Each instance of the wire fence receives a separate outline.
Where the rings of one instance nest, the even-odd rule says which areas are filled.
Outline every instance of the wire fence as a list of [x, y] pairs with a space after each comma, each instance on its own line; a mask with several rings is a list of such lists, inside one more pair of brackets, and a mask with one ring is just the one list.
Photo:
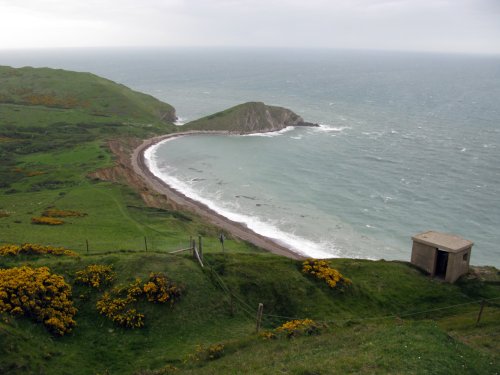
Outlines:
[[[437, 308], [422, 310], [415, 312], [414, 311], [406, 313], [394, 313], [386, 315], [377, 316], [373, 317], [353, 317], [341, 319], [329, 320], [317, 320], [318, 322], [325, 323], [341, 323], [351, 321], [367, 321], [404, 318], [408, 318], [414, 316], [427, 314], [433, 312], [452, 309], [456, 309], [458, 307], [469, 305], [481, 305], [482, 303], [495, 301], [500, 300], [500, 297], [494, 297], [496, 298], [484, 299], [476, 300], [464, 303], [451, 305], [446, 306]], [[291, 320], [301, 320], [305, 318], [297, 317], [285, 316], [270, 314], [263, 314], [264, 316], [273, 317]], [[477, 314], [477, 311], [474, 312]]]
[[[117, 253], [157, 253], [177, 255], [186, 250], [192, 250], [195, 245], [192, 238], [181, 241], [165, 241], [164, 237], [159, 238], [143, 236], [144, 237], [130, 239], [117, 246], [116, 241], [90, 241], [86, 239], [72, 239], [73, 246], [65, 246], [55, 242], [43, 242], [45, 246], [63, 247], [80, 252], [81, 254], [96, 255], [101, 255]], [[500, 297], [470, 301], [462, 303], [416, 311], [400, 312], [394, 312], [386, 315], [361, 317], [357, 316], [345, 317], [341, 319], [315, 319], [316, 322], [326, 324], [342, 324], [348, 322], [364, 322], [381, 320], [411, 318], [427, 314], [474, 305], [485, 304], [496, 307], [500, 306], [495, 301], [500, 302]], [[210, 278], [212, 282], [224, 295], [226, 302], [231, 309], [231, 313], [235, 313], [236, 308], [243, 313], [246, 320], [256, 322], [257, 309], [231, 289], [215, 269], [213, 265], [205, 257], [204, 262], [210, 273]], [[262, 318], [272, 323], [278, 320], [302, 320], [309, 317], [289, 316], [267, 313], [262, 313]], [[17, 242], [0, 239], [0, 245], [14, 244]], [[500, 333], [492, 333], [484, 336], [497, 335]], [[469, 312], [478, 314], [476, 310]]]
[[[104, 240], [95, 241], [84, 237], [80, 238], [75, 238], [58, 242], [52, 240], [35, 242], [44, 246], [61, 247], [78, 252], [78, 253], [91, 255], [100, 254], [123, 253], [137, 253], [148, 252], [167, 253], [175, 250], [190, 247], [190, 240], [180, 241], [177, 239], [171, 239], [159, 238], [151, 236], [143, 236], [139, 237], [125, 238], [120, 241], [112, 240], [108, 241]], [[5, 245], [15, 244], [22, 245], [17, 241], [12, 241], [2, 238], [0, 241], [0, 246]], [[31, 241], [24, 241], [25, 244]]]
[[[371, 316], [363, 317], [355, 316], [339, 319], [315, 319], [316, 322], [323, 324], [341, 324], [349, 322], [365, 322], [383, 320], [411, 318], [431, 313], [475, 305], [481, 306], [481, 313], [485, 303], [497, 307], [494, 302], [500, 301], [500, 297], [494, 297], [496, 298], [482, 299], [428, 309], [415, 311], [401, 312], [396, 312], [389, 314], [377, 316]], [[239, 309], [244, 313], [245, 317], [255, 322], [257, 318], [257, 310], [247, 302], [243, 300], [233, 292], [231, 290], [220, 276], [214, 269], [212, 264], [205, 260], [205, 264], [210, 268], [210, 274], [213, 281], [223, 292], [231, 304], [236, 303]], [[309, 317], [279, 315], [275, 314], [262, 313], [262, 318], [274, 323], [275, 319], [283, 320], [303, 320]], [[477, 316], [478, 310], [468, 312]], [[496, 335], [496, 333], [483, 335], [488, 336]]]

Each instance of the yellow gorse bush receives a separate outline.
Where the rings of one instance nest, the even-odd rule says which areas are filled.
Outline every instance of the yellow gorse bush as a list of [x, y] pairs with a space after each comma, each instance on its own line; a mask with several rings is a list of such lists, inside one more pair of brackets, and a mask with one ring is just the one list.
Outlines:
[[216, 343], [218, 344], [213, 344], [207, 347], [203, 345], [197, 345], [196, 348], [195, 353], [188, 355], [184, 362], [188, 362], [191, 361], [196, 362], [208, 360], [213, 360], [221, 358], [224, 354], [224, 350], [225, 346], [221, 343]]
[[275, 329], [276, 334], [285, 334], [289, 338], [294, 337], [300, 335], [309, 335], [318, 334], [321, 329], [321, 325], [310, 319], [305, 319], [301, 320], [295, 320], [289, 321], [285, 323], [279, 327]]
[[140, 328], [144, 326], [144, 314], [140, 313], [129, 305], [137, 300], [128, 296], [124, 298], [113, 298], [109, 293], [105, 293], [97, 302], [97, 309], [100, 314], [105, 316], [118, 325], [127, 328]]
[[86, 213], [82, 213], [77, 211], [69, 210], [63, 210], [52, 208], [50, 209], [46, 209], [46, 210], [42, 212], [42, 217], [82, 217], [87, 215]]
[[33, 217], [31, 218], [31, 222], [32, 224], [45, 225], [60, 225], [64, 224], [64, 221], [59, 219], [57, 219], [50, 217], [45, 217], [41, 216], [43, 217]]
[[75, 277], [76, 275], [75, 282], [77, 283], [89, 286], [98, 289], [111, 284], [116, 277], [116, 273], [113, 271], [111, 266], [94, 264], [88, 266], [84, 269], [76, 272]]
[[210, 346], [209, 346], [207, 350], [207, 356], [209, 360], [212, 360], [220, 358], [224, 355], [224, 345], [222, 344], [214, 344]]
[[0, 269], [0, 313], [8, 313], [15, 316], [26, 316], [37, 322], [43, 323], [49, 331], [57, 335], [63, 335], [69, 332], [77, 324], [73, 318], [77, 311], [71, 298], [71, 288], [60, 275], [51, 274], [48, 267], [33, 268], [24, 266], [19, 268]]
[[127, 296], [131, 298], [136, 298], [144, 294], [142, 287], [143, 288], [141, 279], [137, 278], [135, 281], [130, 284], [126, 290]]
[[178, 286], [167, 278], [165, 274], [159, 273], [151, 273], [148, 281], [144, 284], [143, 289], [148, 301], [156, 303], [164, 303], [169, 302], [173, 305], [181, 295], [181, 291]]
[[14, 255], [25, 254], [29, 255], [33, 254], [40, 255], [50, 255], [63, 256], [61, 255], [70, 256], [77, 256], [76, 252], [61, 247], [45, 246], [37, 244], [25, 243], [26, 244], [19, 245], [11, 244], [0, 246], [0, 255]]
[[259, 336], [264, 339], [268, 340], [275, 339], [277, 338], [276, 334], [272, 331], [263, 331], [259, 333]]
[[337, 288], [341, 289], [348, 286], [352, 284], [351, 280], [345, 277], [338, 271], [330, 267], [326, 261], [313, 259], [309, 259], [303, 262], [302, 272], [313, 276], [317, 278], [325, 281], [329, 287], [333, 288]]
[[141, 280], [137, 279], [126, 287], [118, 288], [114, 288], [111, 293], [106, 293], [97, 301], [97, 309], [100, 314], [105, 316], [110, 319], [118, 325], [127, 328], [140, 328], [144, 326], [145, 315], [140, 313], [132, 306], [138, 302], [139, 297], [145, 297], [149, 302], [158, 303], [164, 303], [169, 302], [173, 304], [181, 297], [181, 290], [176, 284], [171, 281], [162, 273], [151, 273], [148, 281], [143, 284]]

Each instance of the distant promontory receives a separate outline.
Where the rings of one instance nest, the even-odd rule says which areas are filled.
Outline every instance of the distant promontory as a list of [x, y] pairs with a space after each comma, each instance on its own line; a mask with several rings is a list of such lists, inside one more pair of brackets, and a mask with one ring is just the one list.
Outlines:
[[269, 132], [278, 131], [289, 126], [319, 126], [316, 124], [305, 122], [302, 117], [290, 110], [282, 107], [272, 106], [267, 105], [261, 102], [248, 102], [185, 124], [181, 129], [188, 131], [196, 130], [203, 131], [225, 131], [236, 134], [245, 134]]

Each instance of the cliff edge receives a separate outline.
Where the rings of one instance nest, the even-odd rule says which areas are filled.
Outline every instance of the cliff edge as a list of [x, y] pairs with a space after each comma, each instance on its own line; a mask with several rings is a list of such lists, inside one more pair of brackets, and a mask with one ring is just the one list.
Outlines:
[[181, 127], [183, 131], [197, 130], [208, 131], [226, 131], [237, 134], [246, 134], [267, 132], [278, 131], [289, 126], [319, 126], [316, 124], [305, 122], [303, 118], [288, 109], [275, 106], [269, 106], [261, 102], [248, 102], [188, 123]]

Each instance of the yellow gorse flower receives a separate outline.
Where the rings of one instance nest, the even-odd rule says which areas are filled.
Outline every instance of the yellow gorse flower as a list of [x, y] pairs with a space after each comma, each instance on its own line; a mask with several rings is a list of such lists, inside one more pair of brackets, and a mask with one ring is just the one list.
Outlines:
[[87, 215], [86, 213], [82, 213], [77, 211], [69, 210], [63, 210], [52, 208], [51, 209], [47, 209], [42, 213], [42, 217], [82, 217]]
[[144, 284], [143, 289], [148, 301], [156, 303], [163, 303], [170, 302], [172, 305], [181, 296], [181, 291], [178, 286], [171, 281], [164, 274], [160, 273], [151, 273], [148, 282]]
[[216, 344], [209, 346], [207, 350], [207, 355], [209, 360], [212, 360], [220, 358], [224, 355], [224, 345], [222, 344]]
[[43, 255], [47, 254], [51, 255], [62, 256], [62, 255], [69, 256], [77, 256], [76, 252], [61, 247], [45, 246], [37, 244], [25, 243], [26, 244], [19, 245], [11, 244], [0, 246], [0, 255], [4, 256], [9, 255], [15, 255], [24, 254], [31, 255], [29, 254]]
[[77, 324], [73, 318], [77, 311], [71, 298], [71, 288], [60, 275], [51, 274], [48, 267], [33, 268], [24, 266], [0, 270], [0, 313], [8, 313], [15, 316], [26, 316], [37, 322], [42, 322], [53, 334], [62, 335], [69, 332]]
[[185, 362], [192, 361], [198, 362], [204, 360], [213, 360], [221, 358], [224, 354], [225, 345], [221, 343], [213, 344], [207, 347], [203, 345], [198, 344], [196, 347], [195, 353], [191, 354], [186, 358]]
[[75, 282], [92, 287], [98, 289], [104, 286], [109, 285], [113, 282], [116, 277], [116, 273], [113, 271], [111, 266], [94, 264], [88, 266], [84, 269], [75, 273], [76, 277]]
[[59, 219], [56, 219], [51, 217], [47, 217], [41, 216], [43, 217], [33, 217], [31, 218], [31, 222], [32, 224], [51, 225], [60, 225], [64, 224], [64, 221]]
[[[289, 338], [300, 335], [310, 335], [319, 333], [321, 326], [312, 319], [304, 319], [300, 320], [298, 319], [285, 322], [284, 324], [274, 330], [277, 335], [284, 334]], [[274, 338], [274, 336], [271, 332], [266, 338]]]
[[145, 316], [132, 307], [138, 300], [139, 297], [145, 297], [149, 302], [158, 303], [164, 303], [169, 302], [173, 304], [181, 297], [181, 289], [171, 281], [163, 273], [151, 273], [148, 281], [143, 284], [141, 280], [137, 279], [126, 287], [118, 288], [114, 288], [111, 293], [105, 293], [98, 301], [96, 306], [99, 313], [105, 316], [118, 325], [127, 328], [140, 328], [144, 326], [144, 322]]
[[304, 261], [302, 265], [302, 273], [309, 274], [317, 278], [325, 281], [329, 287], [333, 288], [346, 287], [352, 284], [351, 280], [345, 277], [338, 271], [330, 267], [326, 261], [313, 259], [309, 259]]
[[105, 316], [118, 325], [127, 328], [140, 328], [144, 326], [144, 314], [140, 313], [134, 308], [130, 308], [129, 305], [136, 300], [130, 297], [122, 298], [113, 298], [109, 293], [105, 293], [101, 299], [99, 299], [96, 306], [99, 313]]

